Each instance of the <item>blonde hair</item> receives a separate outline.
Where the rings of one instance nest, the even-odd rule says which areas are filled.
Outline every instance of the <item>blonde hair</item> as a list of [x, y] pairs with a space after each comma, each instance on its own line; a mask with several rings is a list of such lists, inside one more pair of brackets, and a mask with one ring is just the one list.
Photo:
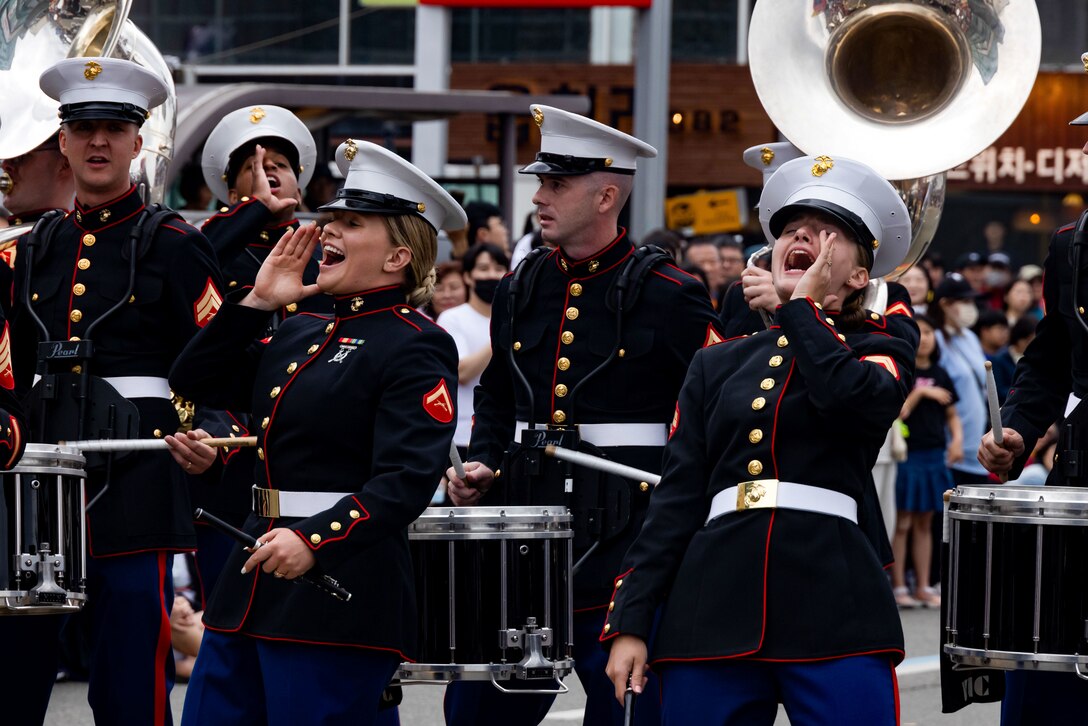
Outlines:
[[412, 214], [382, 215], [391, 243], [396, 247], [406, 247], [411, 253], [411, 261], [405, 272], [405, 280], [403, 284], [407, 303], [414, 307], [419, 307], [429, 302], [433, 296], [436, 280], [435, 262], [437, 254], [437, 234], [434, 228], [422, 218]]

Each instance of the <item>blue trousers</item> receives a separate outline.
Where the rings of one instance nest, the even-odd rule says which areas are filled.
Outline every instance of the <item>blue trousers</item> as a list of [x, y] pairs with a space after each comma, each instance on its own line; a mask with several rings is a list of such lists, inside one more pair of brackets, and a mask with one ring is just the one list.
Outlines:
[[174, 684], [174, 665], [169, 617], [174, 597], [171, 571], [173, 554], [155, 551], [107, 558], [91, 558], [88, 564], [88, 604], [86, 608], [91, 620], [91, 665], [88, 698], [97, 726], [139, 724], [173, 724], [168, 695]]
[[663, 726], [753, 726], [774, 724], [779, 703], [784, 704], [792, 726], [839, 726], [846, 724], [873, 726], [897, 726], [899, 719], [898, 687], [894, 668], [888, 658], [874, 655], [802, 663], [723, 660], [664, 664], [659, 667], [662, 691]]
[[385, 711], [379, 719], [378, 705], [382, 692], [395, 672], [400, 660], [396, 655], [367, 649], [267, 640], [206, 630], [192, 677], [188, 686], [181, 726], [279, 726], [341, 726], [346, 723], [361, 726], [396, 723], [396, 715]]
[[1081, 680], [1075, 673], [1012, 671], [1006, 673], [1006, 692], [1002, 703], [1001, 726], [1028, 726], [1032, 724], [1053, 724], [1072, 723], [1088, 714], [1088, 681]]
[[[488, 682], [462, 682], [451, 683], [446, 689], [444, 711], [447, 726], [535, 726], [543, 720], [555, 700], [555, 695], [509, 695], [501, 693]], [[583, 723], [587, 726], [623, 726], [623, 710], [615, 698], [615, 687], [605, 674], [608, 655], [598, 640], [606, 613], [604, 609], [574, 613], [575, 670], [587, 696]], [[654, 726], [660, 722], [659, 689], [655, 675], [649, 673], [649, 681], [636, 702], [634, 722], [638, 726]]]

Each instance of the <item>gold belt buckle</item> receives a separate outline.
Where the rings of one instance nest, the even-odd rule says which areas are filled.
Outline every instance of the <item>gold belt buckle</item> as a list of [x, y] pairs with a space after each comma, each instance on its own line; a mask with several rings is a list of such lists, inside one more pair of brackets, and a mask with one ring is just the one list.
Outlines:
[[258, 516], [276, 519], [280, 517], [280, 511], [279, 490], [253, 487], [254, 508], [255, 512]]
[[737, 497], [736, 510], [741, 511], [758, 508], [772, 508], [777, 507], [778, 479], [764, 479], [741, 482], [737, 484]]

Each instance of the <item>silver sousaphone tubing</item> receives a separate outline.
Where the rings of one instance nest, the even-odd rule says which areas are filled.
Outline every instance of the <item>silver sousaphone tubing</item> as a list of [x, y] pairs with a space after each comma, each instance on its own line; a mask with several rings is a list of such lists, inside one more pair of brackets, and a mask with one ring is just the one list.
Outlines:
[[766, 112], [784, 137], [808, 155], [844, 156], [867, 163], [898, 188], [911, 214], [913, 238], [907, 257], [886, 279], [896, 279], [924, 254], [936, 231], [944, 201], [946, 172], [969, 160], [994, 142], [1014, 121], [1031, 92], [1039, 66], [1041, 43], [1039, 15], [1034, 0], [970, 0], [964, 4], [947, 0], [827, 0], [760, 0], [754, 7], [749, 34], [749, 62], [754, 85]]

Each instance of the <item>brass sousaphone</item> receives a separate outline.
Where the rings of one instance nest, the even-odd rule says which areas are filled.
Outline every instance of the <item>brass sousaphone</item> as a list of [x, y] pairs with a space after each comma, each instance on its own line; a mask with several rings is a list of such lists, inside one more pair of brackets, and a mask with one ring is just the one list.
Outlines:
[[1041, 45], [1040, 21], [1034, 0], [759, 0], [754, 7], [749, 34], [750, 70], [759, 99], [783, 136], [808, 155], [846, 156], [867, 163], [898, 188], [912, 217], [913, 239], [906, 259], [886, 278], [895, 280], [923, 255], [935, 233], [943, 204], [946, 172], [976, 155], [995, 141], [1016, 118], [1031, 92], [1039, 66]]
[[[141, 129], [144, 140], [143, 151], [132, 163], [133, 180], [143, 190], [145, 202], [161, 201], [165, 190], [167, 168], [171, 159], [176, 121], [176, 96], [169, 67], [155, 46], [128, 18], [132, 0], [0, 0], [0, 97], [5, 101], [0, 107], [0, 159], [12, 158], [26, 153], [45, 141], [58, 127], [57, 104], [39, 89], [38, 80], [41, 73], [59, 60], [70, 57], [109, 56], [133, 61], [158, 74], [170, 89], [169, 99], [153, 111]], [[10, 189], [11, 179], [4, 175], [0, 180], [0, 192]], [[6, 231], [3, 238], [10, 239], [14, 233]], [[18, 227], [19, 234], [26, 230]]]

